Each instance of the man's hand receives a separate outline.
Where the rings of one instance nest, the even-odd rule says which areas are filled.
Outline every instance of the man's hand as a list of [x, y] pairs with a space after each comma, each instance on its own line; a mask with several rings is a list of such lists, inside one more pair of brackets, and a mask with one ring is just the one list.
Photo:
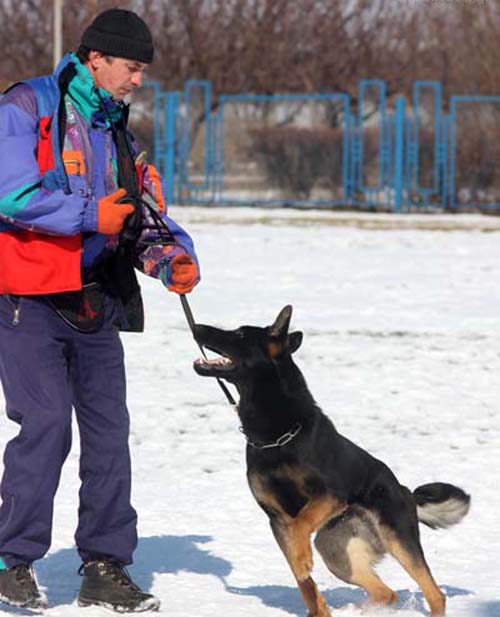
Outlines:
[[123, 228], [126, 218], [134, 212], [134, 206], [130, 203], [118, 203], [126, 194], [126, 190], [122, 188], [114, 193], [107, 195], [99, 200], [97, 215], [98, 220], [97, 225], [97, 232], [104, 234], [115, 234], [120, 233]]
[[196, 263], [189, 254], [181, 254], [173, 257], [168, 266], [169, 274], [168, 278], [169, 282], [168, 287], [169, 290], [179, 294], [185, 294], [191, 292], [198, 280], [198, 268]]

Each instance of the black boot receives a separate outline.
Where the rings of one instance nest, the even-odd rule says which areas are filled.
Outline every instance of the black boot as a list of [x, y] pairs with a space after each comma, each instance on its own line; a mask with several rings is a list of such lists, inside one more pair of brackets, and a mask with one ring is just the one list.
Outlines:
[[95, 605], [106, 607], [118, 612], [134, 612], [157, 611], [160, 605], [159, 600], [152, 595], [143, 592], [131, 579], [123, 567], [116, 563], [109, 561], [94, 561], [84, 563], [78, 572], [84, 575], [78, 599], [78, 606], [85, 607]]
[[7, 569], [0, 570], [0, 601], [15, 606], [34, 609], [42, 609], [46, 607], [46, 600], [44, 596], [38, 589], [34, 576], [32, 568], [27, 564], [23, 563]]

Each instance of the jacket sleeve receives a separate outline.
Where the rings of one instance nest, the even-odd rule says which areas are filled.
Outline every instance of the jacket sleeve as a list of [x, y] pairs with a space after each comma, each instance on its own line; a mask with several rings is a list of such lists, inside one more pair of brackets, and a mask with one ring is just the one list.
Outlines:
[[38, 123], [35, 94], [31, 88], [25, 84], [20, 84], [8, 92], [0, 101], [0, 159], [2, 163], [0, 167], [0, 221], [22, 229], [48, 234], [68, 236], [84, 231], [94, 231], [97, 223], [97, 208], [94, 201], [75, 194], [67, 194], [61, 189], [50, 191], [44, 188], [36, 156], [38, 144]]
[[[142, 197], [144, 201], [143, 210], [143, 230], [137, 246], [136, 266], [145, 274], [161, 280], [166, 287], [171, 284], [171, 270], [169, 266], [172, 259], [177, 255], [188, 254], [196, 265], [198, 272], [197, 283], [200, 279], [200, 268], [193, 241], [189, 234], [168, 215], [162, 193], [160, 178], [155, 168], [151, 165], [145, 165], [141, 167], [142, 185]], [[163, 225], [154, 219], [151, 209], [161, 218]]]

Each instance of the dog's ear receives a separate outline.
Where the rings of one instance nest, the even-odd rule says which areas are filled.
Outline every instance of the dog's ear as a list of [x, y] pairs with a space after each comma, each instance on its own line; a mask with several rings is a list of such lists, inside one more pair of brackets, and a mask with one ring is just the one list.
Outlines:
[[268, 349], [269, 357], [273, 360], [278, 360], [285, 355], [292, 355], [300, 346], [303, 339], [303, 332], [297, 331], [290, 334], [284, 339], [273, 339], [268, 342]]
[[269, 333], [271, 337], [280, 339], [285, 337], [287, 335], [290, 322], [292, 314], [292, 306], [287, 304], [280, 312], [278, 316], [273, 324], [270, 328], [270, 332]]
[[288, 349], [290, 354], [293, 354], [301, 346], [303, 338], [303, 334], [300, 330], [292, 333], [288, 337]]

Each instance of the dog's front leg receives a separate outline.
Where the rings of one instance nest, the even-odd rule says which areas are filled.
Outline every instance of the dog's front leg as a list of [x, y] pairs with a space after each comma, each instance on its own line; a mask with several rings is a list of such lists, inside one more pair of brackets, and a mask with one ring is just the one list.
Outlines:
[[345, 508], [345, 504], [336, 499], [329, 496], [325, 496], [319, 499], [308, 502], [294, 518], [288, 517], [277, 517], [271, 519], [271, 526], [276, 539], [286, 558], [298, 583], [303, 598], [308, 610], [308, 617], [328, 617], [330, 613], [324, 600], [311, 576], [313, 564], [311, 541], [311, 535], [335, 514], [339, 513]]
[[[312, 552], [309, 536], [309, 550], [310, 558], [306, 557], [305, 562], [301, 560], [297, 550], [293, 548], [294, 541], [292, 539], [291, 527], [288, 520], [273, 518], [270, 520], [273, 533], [297, 581], [298, 586], [308, 611], [308, 617], [330, 617], [330, 613], [324, 599], [321, 595], [315, 582], [310, 575], [312, 568]], [[307, 549], [304, 553], [308, 554]]]
[[292, 553], [292, 560], [295, 562], [297, 569], [301, 576], [301, 580], [306, 579], [312, 570], [313, 564], [311, 541], [311, 535], [320, 528], [334, 515], [338, 515], [344, 510], [346, 506], [343, 502], [332, 496], [326, 495], [322, 497], [308, 502], [295, 517], [291, 519], [288, 525], [288, 532], [290, 548]]

